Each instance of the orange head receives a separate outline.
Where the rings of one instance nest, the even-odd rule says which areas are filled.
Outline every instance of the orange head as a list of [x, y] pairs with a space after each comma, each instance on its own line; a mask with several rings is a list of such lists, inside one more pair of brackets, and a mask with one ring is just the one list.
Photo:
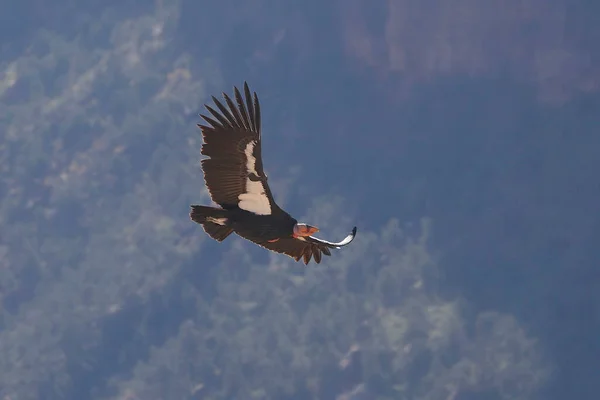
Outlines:
[[310, 236], [315, 233], [319, 231], [319, 229], [310, 225], [302, 223], [298, 223], [294, 225], [293, 232], [293, 236], [296, 237], [305, 237]]

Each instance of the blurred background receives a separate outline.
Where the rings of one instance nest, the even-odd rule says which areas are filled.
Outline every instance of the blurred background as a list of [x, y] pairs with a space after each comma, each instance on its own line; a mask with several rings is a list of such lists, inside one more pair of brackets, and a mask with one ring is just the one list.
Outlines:
[[[597, 399], [600, 388], [599, 172], [600, 168], [600, 3], [586, 0], [411, 0], [255, 1], [4, 0], [0, 22], [0, 400], [109, 399], [456, 400]], [[320, 227], [323, 239], [340, 240], [357, 224], [356, 242], [318, 264], [304, 265], [233, 236], [219, 245], [188, 219], [189, 204], [209, 202], [199, 165], [201, 138], [197, 124], [203, 103], [245, 82], [260, 96], [263, 114], [264, 162], [277, 201], [295, 216]]]

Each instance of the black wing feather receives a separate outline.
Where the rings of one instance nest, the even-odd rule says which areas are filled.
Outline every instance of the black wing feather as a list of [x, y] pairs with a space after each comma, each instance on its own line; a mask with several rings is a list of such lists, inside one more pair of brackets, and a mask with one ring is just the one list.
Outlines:
[[[218, 112], [208, 105], [205, 105], [205, 108], [219, 121], [221, 126], [214, 126], [214, 128], [224, 128], [228, 127], [229, 128], [233, 128], [233, 126], [229, 120], [225, 118]], [[201, 116], [204, 118], [203, 114]], [[208, 120], [207, 121], [210, 123]]]
[[200, 114], [201, 117], [211, 125], [213, 126], [211, 127], [200, 124], [196, 124], [202, 129], [212, 129], [216, 128], [219, 129], [223, 129], [223, 125], [211, 118], [203, 114]]
[[236, 88], [234, 88], [234, 92], [236, 101], [237, 102], [237, 106], [241, 114], [242, 119], [247, 130], [253, 131], [253, 127], [250, 121], [250, 120], [246, 107], [239, 90]]
[[257, 132], [259, 136], [259, 140], [260, 140], [261, 134], [261, 114], [259, 101], [256, 93], [255, 92], [253, 96], [254, 98], [254, 119], [256, 128], [256, 132]]
[[228, 120], [229, 124], [228, 125], [232, 127], [239, 127], [236, 120], [233, 116], [231, 112], [215, 97], [211, 96], [212, 99], [215, 104], [219, 109], [224, 117]]
[[241, 128], [242, 129], [248, 129], [245, 125], [241, 115], [238, 109], [235, 105], [234, 103], [229, 96], [225, 93], [223, 93], [223, 96], [225, 100], [235, 119], [237, 126]]
[[252, 97], [248, 86], [246, 82], [244, 84], [244, 93], [248, 111], [250, 127], [250, 129], [254, 132], [260, 133], [259, 130], [260, 130], [259, 126], [256, 125], [256, 119], [255, 108], [252, 102]]

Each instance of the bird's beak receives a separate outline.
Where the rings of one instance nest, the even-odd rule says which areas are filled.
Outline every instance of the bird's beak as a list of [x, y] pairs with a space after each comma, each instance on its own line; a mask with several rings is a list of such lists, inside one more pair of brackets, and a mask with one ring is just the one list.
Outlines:
[[294, 226], [294, 236], [297, 237], [301, 236], [304, 237], [310, 236], [315, 233], [319, 231], [320, 230], [316, 227], [308, 225], [308, 224], [299, 223]]

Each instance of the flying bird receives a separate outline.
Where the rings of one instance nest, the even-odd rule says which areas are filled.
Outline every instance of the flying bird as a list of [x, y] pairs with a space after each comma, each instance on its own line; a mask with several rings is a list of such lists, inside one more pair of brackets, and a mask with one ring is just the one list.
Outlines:
[[248, 85], [244, 82], [244, 99], [238, 89], [234, 87], [235, 102], [224, 92], [223, 96], [227, 107], [212, 95], [212, 99], [218, 111], [209, 105], [204, 105], [211, 116], [200, 114], [208, 125], [198, 124], [203, 136], [201, 154], [207, 157], [201, 161], [206, 186], [212, 199], [219, 207], [191, 205], [190, 219], [203, 226], [204, 231], [212, 238], [221, 242], [234, 232], [241, 237], [272, 251], [285, 254], [298, 261], [302, 259], [307, 265], [313, 256], [316, 263], [320, 263], [323, 255], [331, 256], [331, 249], [338, 249], [352, 242], [356, 234], [356, 226], [344, 240], [334, 243], [311, 236], [320, 230], [308, 224], [299, 222], [276, 204], [268, 184], [261, 155], [261, 110], [256, 92], [251, 95]]

